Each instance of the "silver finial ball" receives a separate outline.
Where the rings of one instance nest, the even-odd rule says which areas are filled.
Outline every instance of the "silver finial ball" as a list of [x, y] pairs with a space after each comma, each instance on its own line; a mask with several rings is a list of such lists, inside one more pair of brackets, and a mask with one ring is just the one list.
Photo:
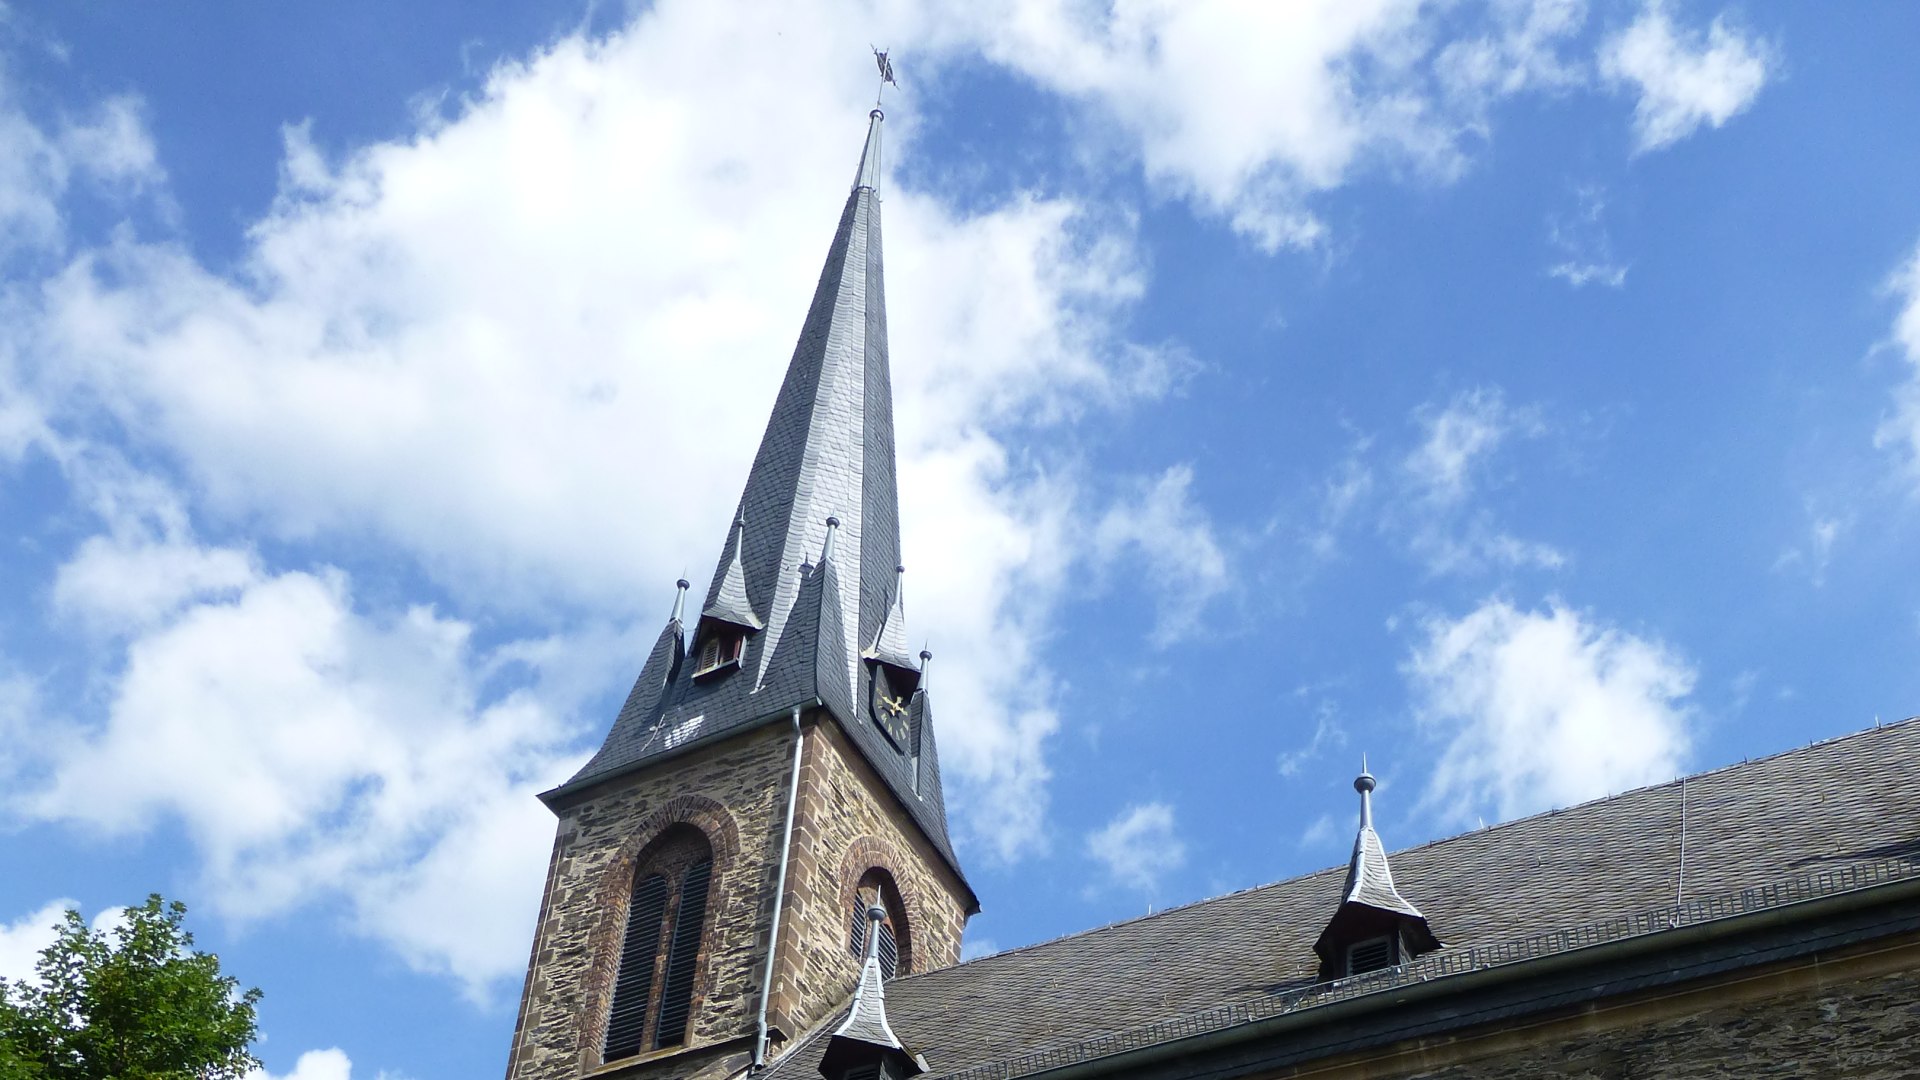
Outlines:
[[681, 578], [676, 583], [677, 588], [684, 591], [690, 588], [690, 583], [687, 579]]
[[877, 900], [868, 907], [868, 915], [871, 920], [879, 921], [883, 920], [887, 917], [887, 913], [884, 907]]
[[901, 574], [905, 573], [906, 567], [902, 564], [896, 564], [896, 573]]
[[836, 528], [841, 524], [838, 518], [834, 516], [829, 516], [826, 520], [827, 527]]
[[920, 652], [919, 656], [923, 663], [923, 664], [931, 660], [933, 654], [928, 650], [924, 649]]
[[1376, 780], [1371, 774], [1362, 772], [1354, 781], [1354, 787], [1357, 792], [1364, 794], [1370, 793], [1376, 789]]

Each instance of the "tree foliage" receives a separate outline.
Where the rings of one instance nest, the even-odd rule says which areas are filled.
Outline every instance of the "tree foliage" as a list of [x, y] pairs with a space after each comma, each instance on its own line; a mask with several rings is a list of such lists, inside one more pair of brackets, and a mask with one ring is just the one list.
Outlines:
[[42, 952], [36, 967], [37, 979], [10, 984], [0, 978], [0, 1080], [238, 1080], [259, 1065], [249, 1049], [256, 1033], [257, 988], [241, 991], [235, 978], [221, 974], [217, 956], [193, 950], [193, 935], [184, 929], [185, 906], [154, 894], [108, 929], [94, 931], [73, 910], [66, 911], [55, 941]]

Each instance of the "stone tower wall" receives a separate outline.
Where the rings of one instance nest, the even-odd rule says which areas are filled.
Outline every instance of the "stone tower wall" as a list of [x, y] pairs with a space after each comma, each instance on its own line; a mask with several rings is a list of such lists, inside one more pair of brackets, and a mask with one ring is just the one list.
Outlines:
[[908, 922], [902, 945], [903, 970], [915, 972], [956, 964], [966, 917], [966, 890], [842, 731], [821, 712], [807, 728], [781, 947], [769, 1020], [793, 1040], [850, 997], [858, 978], [859, 960], [850, 953], [848, 939], [855, 884], [865, 871], [875, 866], [888, 869], [898, 888]]
[[684, 822], [702, 829], [714, 846], [714, 867], [686, 1050], [643, 1053], [614, 1075], [639, 1077], [658, 1071], [685, 1077], [698, 1069], [688, 1057], [735, 1056], [751, 1048], [794, 742], [791, 724], [774, 723], [630, 777], [615, 779], [563, 807], [509, 1064], [508, 1080], [554, 1080], [577, 1077], [601, 1064], [600, 1051], [623, 935], [635, 858], [644, 846], [672, 824]]

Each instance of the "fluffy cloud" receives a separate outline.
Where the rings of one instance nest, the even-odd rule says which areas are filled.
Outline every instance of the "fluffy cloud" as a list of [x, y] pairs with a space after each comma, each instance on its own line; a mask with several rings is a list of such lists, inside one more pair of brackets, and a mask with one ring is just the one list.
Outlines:
[[60, 200], [75, 182], [90, 183], [114, 194], [135, 191], [162, 178], [155, 148], [144, 126], [139, 100], [125, 95], [107, 99], [73, 116], [46, 123], [28, 113], [4, 67], [0, 67], [0, 258], [18, 250], [56, 249], [65, 241], [65, 219]]
[[1636, 152], [1656, 150], [1683, 139], [1705, 125], [1717, 128], [1750, 106], [1770, 75], [1770, 51], [1765, 43], [1731, 26], [1724, 15], [1716, 18], [1704, 34], [1675, 27], [1662, 0], [1650, 0], [1635, 22], [1602, 44], [1599, 66], [1604, 77], [1618, 84], [1629, 85], [1639, 94], [1634, 116]]
[[1471, 498], [1484, 479], [1490, 462], [1502, 446], [1515, 439], [1541, 437], [1548, 432], [1537, 408], [1511, 406], [1497, 387], [1459, 392], [1444, 407], [1430, 402], [1415, 411], [1414, 419], [1423, 432], [1422, 442], [1402, 460], [1402, 473], [1414, 497], [1402, 510], [1410, 519], [1404, 535], [1411, 550], [1433, 574], [1475, 571], [1488, 566], [1556, 569], [1565, 563], [1566, 555], [1550, 545], [1517, 537], [1503, 530], [1486, 507], [1475, 505]]
[[1155, 480], [1139, 482], [1133, 496], [1112, 506], [1096, 524], [1091, 535], [1095, 555], [1109, 565], [1131, 556], [1125, 572], [1130, 581], [1145, 582], [1141, 591], [1158, 596], [1159, 609], [1153, 639], [1163, 646], [1183, 637], [1196, 627], [1209, 602], [1228, 584], [1228, 560], [1215, 535], [1210, 519], [1192, 497], [1192, 469], [1185, 465], [1172, 467]]
[[337, 1047], [328, 1049], [307, 1051], [299, 1057], [292, 1072], [284, 1074], [274, 1074], [263, 1069], [257, 1069], [249, 1073], [245, 1080], [350, 1080], [352, 1070], [349, 1056]]
[[1691, 663], [1667, 645], [1629, 632], [1553, 601], [1541, 611], [1522, 610], [1495, 598], [1459, 619], [1431, 618], [1405, 667], [1422, 728], [1442, 745], [1439, 760], [1424, 800], [1450, 824], [1468, 824], [1481, 814], [1506, 819], [1550, 807], [1567, 805], [1676, 776], [1691, 744], [1689, 696], [1697, 678]]
[[[206, 268], [180, 246], [127, 234], [79, 255], [46, 285], [44, 305], [16, 335], [37, 406], [68, 432], [109, 425], [182, 466], [194, 511], [216, 535], [238, 529], [305, 544], [372, 538], [420, 566], [467, 611], [516, 617], [629, 619], [677, 575], [714, 557], [822, 258], [862, 134], [866, 80], [842, 64], [833, 6], [786, 11], [769, 35], [761, 14], [666, 3], [604, 39], [569, 37], [493, 73], [483, 91], [405, 139], [330, 153], [305, 124], [288, 128], [281, 190], [233, 273]], [[913, 622], [939, 653], [942, 737], [966, 835], [1008, 859], [1044, 845], [1048, 675], [1026, 642], [1043, 640], [1071, 566], [1067, 513], [1141, 524], [1131, 543], [1161, 543], [1166, 528], [1206, 525], [1164, 485], [1121, 483], [1117, 507], [1089, 497], [1076, 477], [1026, 450], [1034, 435], [1088, 409], [1116, 409], [1163, 392], [1184, 364], [1178, 353], [1118, 339], [1111, 329], [1145, 287], [1128, 221], [1064, 200], [1019, 196], [961, 215], [928, 194], [885, 183], [891, 316]], [[55, 602], [84, 623], [150, 624], [207, 592], [263, 602], [301, 579], [269, 577], [249, 550], [153, 528], [143, 541], [94, 540], [63, 569]], [[351, 607], [337, 579], [313, 570], [299, 615]], [[716, 91], [703, 56], [733, 55], [738, 76]], [[910, 148], [912, 124], [893, 120], [887, 139]], [[821, 138], [838, 117], [844, 139]]]
[[1893, 412], [1881, 424], [1876, 434], [1876, 445], [1885, 448], [1892, 447], [1904, 460], [1917, 492], [1920, 492], [1920, 246], [1888, 282], [1887, 289], [1901, 305], [1894, 322], [1892, 340], [1912, 369], [1907, 381], [1895, 390]]
[[56, 930], [66, 910], [78, 907], [74, 901], [63, 899], [48, 901], [38, 910], [21, 916], [10, 923], [0, 923], [0, 980], [23, 981], [35, 978], [35, 966], [42, 951], [57, 938]]
[[[201, 854], [207, 888], [218, 910], [243, 918], [277, 913], [331, 897], [345, 900], [357, 930], [392, 946], [418, 968], [453, 974], [476, 996], [525, 961], [518, 939], [537, 902], [538, 854], [551, 836], [551, 818], [531, 796], [578, 764], [567, 719], [577, 703], [565, 674], [580, 652], [606, 648], [583, 635], [567, 642], [518, 642], [477, 654], [468, 625], [423, 608], [368, 613], [356, 608], [345, 574], [325, 571], [251, 574], [228, 595], [197, 598], [152, 622], [128, 624], [125, 666], [103, 724], [65, 732], [48, 775], [17, 782], [10, 800], [17, 812], [118, 833], [139, 832], [161, 818], [181, 821]], [[147, 567], [150, 550], [89, 544], [79, 557], [113, 580]]]
[[1458, 393], [1444, 407], [1429, 403], [1415, 412], [1415, 419], [1425, 434], [1420, 444], [1404, 459], [1403, 468], [1425, 500], [1440, 505], [1456, 505], [1472, 492], [1482, 466], [1503, 443], [1515, 436], [1537, 436], [1545, 431], [1536, 409], [1510, 407], [1499, 388], [1478, 388]]
[[966, 19], [933, 30], [974, 40], [987, 55], [1056, 92], [1086, 103], [1158, 186], [1230, 221], [1233, 227], [1267, 249], [1318, 243], [1326, 229], [1306, 204], [1310, 196], [1337, 187], [1363, 166], [1388, 162], [1444, 179], [1458, 172], [1464, 159], [1461, 138], [1482, 124], [1487, 102], [1507, 94], [1561, 84], [1569, 77], [1557, 52], [1584, 21], [1584, 6], [1574, 0], [1508, 0], [1464, 15], [1467, 32], [1436, 54], [1439, 15], [1413, 0], [1323, 0], [1292, 4], [1153, 2], [1113, 5], [1001, 0], [969, 6]]
[[1112, 882], [1147, 892], [1156, 888], [1161, 878], [1185, 865], [1186, 849], [1176, 832], [1174, 810], [1168, 803], [1156, 801], [1127, 807], [1104, 827], [1089, 835], [1086, 845], [1087, 855], [1102, 865]]

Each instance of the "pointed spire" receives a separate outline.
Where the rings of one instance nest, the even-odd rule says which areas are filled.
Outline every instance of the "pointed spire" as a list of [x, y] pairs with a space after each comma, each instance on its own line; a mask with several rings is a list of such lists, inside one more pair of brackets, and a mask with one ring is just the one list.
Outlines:
[[1341, 959], [1345, 948], [1361, 940], [1391, 933], [1397, 946], [1411, 956], [1440, 947], [1422, 912], [1397, 891], [1383, 843], [1373, 826], [1371, 795], [1377, 788], [1377, 780], [1368, 770], [1363, 756], [1362, 770], [1352, 783], [1360, 798], [1360, 820], [1339, 906], [1314, 948], [1323, 961], [1323, 971], [1333, 978], [1343, 973]]
[[906, 567], [897, 563], [895, 580], [887, 610], [878, 628], [874, 639], [862, 654], [864, 658], [876, 660], [910, 671], [917, 670], [907, 650], [904, 607], [904, 576]]
[[679, 623], [683, 621], [684, 606], [687, 593], [690, 587], [690, 582], [684, 578], [680, 578], [676, 583], [676, 595], [671, 614], [670, 621], [674, 623]]
[[867, 947], [858, 984], [847, 1017], [833, 1032], [821, 1061], [820, 1070], [830, 1080], [842, 1080], [854, 1070], [876, 1063], [882, 1065], [881, 1075], [898, 1078], [911, 1077], [927, 1070], [924, 1059], [907, 1052], [889, 1025], [885, 1012], [883, 971], [878, 951], [885, 910], [876, 900], [868, 909]]
[[857, 171], [854, 186], [855, 193], [864, 190], [876, 194], [881, 170], [881, 147], [880, 132], [884, 114], [878, 107], [870, 111], [870, 128]]
[[924, 646], [919, 654], [920, 664], [920, 681], [917, 688], [921, 691], [925, 691], [928, 687], [927, 681], [930, 664], [933, 655], [929, 649]]
[[[864, 711], [871, 679], [893, 663], [914, 671], [904, 645], [899, 515], [879, 197], [883, 116], [877, 108], [871, 114], [856, 174], [833, 234], [812, 298], [705, 595], [697, 638], [737, 657], [737, 661], [702, 669], [697, 683], [691, 665], [679, 666], [650, 721], [622, 712], [599, 755], [552, 796], [557, 797], [642, 765], [665, 749], [650, 734], [659, 727], [704, 741], [785, 715], [795, 705], [831, 713], [956, 875], [960, 871], [947, 832], [936, 770], [923, 757], [917, 791], [914, 767]], [[863, 661], [862, 652], [898, 633], [898, 657], [883, 648], [887, 665]], [[887, 671], [893, 693], [905, 689], [918, 677]], [[736, 389], [723, 380], [712, 385], [715, 393], [734, 397]]]
[[763, 624], [750, 603], [742, 557], [746, 544], [746, 524], [743, 516], [736, 516], [721, 567], [710, 593], [710, 598], [703, 611], [703, 617], [712, 618], [755, 630], [761, 629]]

